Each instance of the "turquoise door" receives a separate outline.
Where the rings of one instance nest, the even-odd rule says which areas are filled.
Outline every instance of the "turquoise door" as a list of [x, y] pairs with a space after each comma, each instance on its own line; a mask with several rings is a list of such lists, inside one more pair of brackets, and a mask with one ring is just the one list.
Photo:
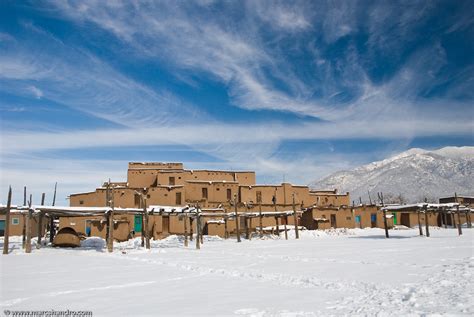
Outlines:
[[141, 232], [142, 230], [142, 216], [140, 215], [135, 215], [134, 220], [134, 231], [137, 232]]
[[5, 221], [4, 220], [0, 220], [0, 236], [4, 236], [5, 225]]

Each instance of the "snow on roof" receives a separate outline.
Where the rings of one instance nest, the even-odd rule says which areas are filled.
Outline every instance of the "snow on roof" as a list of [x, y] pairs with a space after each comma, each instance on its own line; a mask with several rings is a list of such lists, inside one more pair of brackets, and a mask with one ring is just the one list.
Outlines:
[[225, 221], [224, 220], [210, 219], [212, 220], [207, 220], [207, 223], [210, 224], [225, 224]]
[[321, 222], [329, 222], [329, 220], [325, 218], [313, 218], [314, 221]]

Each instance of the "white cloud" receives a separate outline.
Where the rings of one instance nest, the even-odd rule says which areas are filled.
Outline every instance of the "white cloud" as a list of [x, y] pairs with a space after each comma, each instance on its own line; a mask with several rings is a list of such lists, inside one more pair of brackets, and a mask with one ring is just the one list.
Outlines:
[[26, 90], [30, 91], [33, 96], [37, 99], [41, 99], [43, 96], [43, 91], [38, 88], [34, 86], [30, 86], [26, 88], [28, 89]]

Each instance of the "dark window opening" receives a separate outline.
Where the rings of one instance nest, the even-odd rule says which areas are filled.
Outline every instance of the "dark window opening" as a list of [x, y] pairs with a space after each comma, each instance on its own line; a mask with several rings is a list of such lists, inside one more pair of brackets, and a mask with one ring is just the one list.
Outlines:
[[181, 205], [182, 201], [181, 194], [181, 192], [177, 192], [176, 195], [176, 205]]

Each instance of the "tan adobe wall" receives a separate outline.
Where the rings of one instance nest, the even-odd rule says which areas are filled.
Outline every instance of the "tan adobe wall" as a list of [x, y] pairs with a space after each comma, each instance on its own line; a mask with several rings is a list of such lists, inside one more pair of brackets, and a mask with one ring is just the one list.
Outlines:
[[[373, 227], [384, 228], [383, 219], [383, 212], [377, 212], [377, 207], [368, 207], [352, 208], [348, 207], [344, 208], [332, 208], [316, 207], [309, 211], [305, 212], [302, 218], [302, 225], [311, 230], [313, 229], [330, 227], [339, 228]], [[329, 225], [324, 222], [318, 222], [313, 219], [320, 219], [323, 218], [329, 220]], [[362, 222], [357, 223], [355, 217], [360, 216]], [[375, 215], [375, 222], [371, 222], [371, 214]], [[392, 227], [391, 220], [388, 220], [388, 226]]]
[[316, 194], [318, 193], [310, 193], [311, 201], [313, 201], [313, 204], [317, 206], [332, 206], [336, 207], [343, 206], [347, 206], [351, 205], [349, 193], [343, 194], [335, 194], [325, 193], [327, 194], [322, 193]]
[[[106, 200], [106, 188], [98, 188], [95, 192], [80, 194], [75, 194], [70, 196], [70, 206], [75, 207], [103, 207], [107, 205]], [[114, 198], [114, 203], [115, 207], [128, 208], [133, 208], [138, 207], [139, 200], [138, 202], [135, 198], [135, 190], [130, 188], [113, 188]], [[112, 196], [112, 189], [110, 193]]]
[[191, 179], [192, 175], [190, 171], [186, 170], [180, 171], [171, 170], [169, 171], [163, 170], [158, 172], [156, 177], [157, 181], [157, 185], [161, 185], [165, 186], [172, 185], [184, 185], [187, 180]]
[[191, 176], [188, 180], [212, 181], [220, 181], [233, 182], [235, 181], [245, 185], [251, 185], [255, 184], [256, 177], [254, 172], [239, 172], [227, 171], [205, 170], [193, 170]]
[[[229, 196], [233, 201], [234, 194], [238, 194], [238, 184], [234, 182], [198, 182], [190, 181], [185, 184], [186, 196], [186, 200], [189, 204], [197, 201], [201, 201], [201, 206], [206, 208], [211, 206], [228, 203]], [[207, 198], [204, 197], [203, 193], [203, 189], [207, 189]]]
[[77, 194], [70, 195], [70, 207], [101, 207], [106, 206], [106, 193], [105, 189], [98, 189], [94, 192]]
[[[26, 214], [18, 214], [10, 213], [10, 217], [9, 236], [23, 236], [23, 227], [26, 222]], [[38, 229], [38, 221], [36, 217], [31, 218], [31, 231], [32, 237], [37, 237]], [[48, 218], [43, 218], [42, 236], [46, 231], [46, 226], [48, 222]], [[0, 220], [5, 221], [5, 215], [0, 215]]]
[[148, 189], [147, 196], [147, 206], [154, 205], [180, 206], [186, 205], [186, 193], [184, 187], [178, 186], [162, 186], [158, 187], [153, 187]]
[[239, 184], [244, 185], [255, 185], [256, 183], [256, 176], [255, 172], [236, 172], [236, 179]]
[[311, 205], [311, 197], [309, 193], [309, 188], [306, 186], [294, 186], [287, 183], [280, 185], [267, 185], [245, 186], [240, 186], [241, 202], [252, 202], [256, 205], [260, 203], [258, 197], [261, 197], [261, 205], [273, 205], [272, 197], [276, 196], [276, 204], [283, 205], [291, 206], [293, 200], [291, 195], [295, 194], [295, 202], [296, 206], [300, 206], [303, 202], [304, 207]]
[[[351, 208], [354, 210], [355, 226], [359, 228], [369, 228], [373, 227], [384, 228], [383, 219], [383, 213], [379, 211], [379, 207], [372, 205], [361, 205], [363, 206], [358, 206]], [[372, 221], [372, 215], [376, 216], [375, 217], [375, 222]], [[357, 222], [357, 216], [361, 217], [360, 218], [360, 223]]]
[[282, 186], [278, 185], [272, 186], [268, 185], [260, 185], [256, 186], [240, 186], [240, 200], [243, 202], [253, 202], [255, 205], [260, 203], [257, 197], [257, 192], [261, 192], [261, 205], [274, 205], [272, 200], [275, 195], [276, 199], [276, 204], [285, 204], [286, 199], [285, 196], [285, 192]]
[[148, 169], [129, 169], [127, 172], [128, 187], [133, 188], [146, 188], [150, 187], [156, 183], [157, 179], [158, 170]]
[[[102, 216], [77, 216], [73, 217], [59, 217], [59, 229], [66, 227], [71, 227], [77, 232], [82, 235], [87, 236], [87, 232], [86, 227], [90, 226], [90, 236], [97, 237], [106, 238], [107, 225], [106, 224], [106, 218]], [[133, 215], [116, 215], [114, 218], [114, 239], [118, 241], [126, 241], [130, 236], [131, 231], [134, 229]]]

